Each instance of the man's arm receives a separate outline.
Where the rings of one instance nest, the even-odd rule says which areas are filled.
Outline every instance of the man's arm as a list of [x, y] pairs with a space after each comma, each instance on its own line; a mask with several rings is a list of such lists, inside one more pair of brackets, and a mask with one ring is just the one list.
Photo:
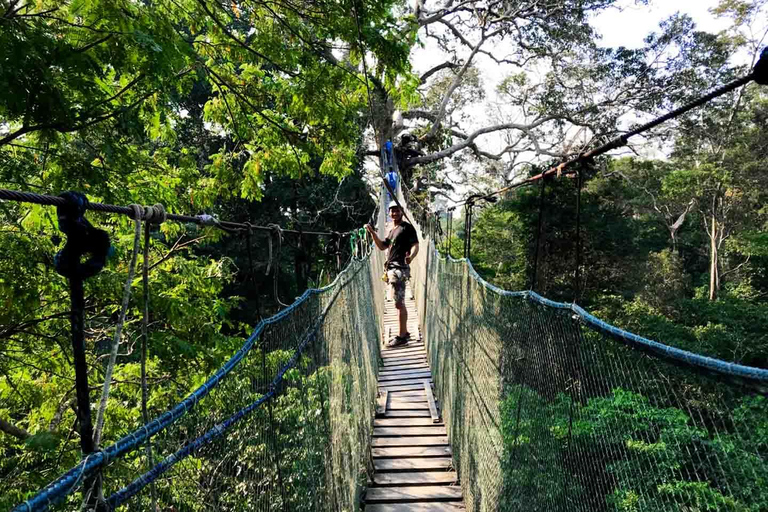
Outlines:
[[379, 238], [376, 232], [370, 224], [365, 224], [365, 228], [372, 237], [374, 242], [378, 249], [383, 251], [387, 248], [387, 244]]
[[419, 244], [417, 241], [411, 248], [405, 259], [406, 264], [410, 265], [411, 261], [413, 261], [418, 254], [419, 250]]

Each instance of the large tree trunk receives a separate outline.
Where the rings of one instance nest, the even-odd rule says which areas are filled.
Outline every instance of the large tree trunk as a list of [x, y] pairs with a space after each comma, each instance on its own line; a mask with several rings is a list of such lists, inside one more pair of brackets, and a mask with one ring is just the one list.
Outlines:
[[716, 300], [719, 289], [718, 259], [717, 235], [718, 237], [716, 218], [713, 214], [711, 222], [711, 229], [709, 234], [710, 238], [710, 281], [709, 300], [712, 301]]

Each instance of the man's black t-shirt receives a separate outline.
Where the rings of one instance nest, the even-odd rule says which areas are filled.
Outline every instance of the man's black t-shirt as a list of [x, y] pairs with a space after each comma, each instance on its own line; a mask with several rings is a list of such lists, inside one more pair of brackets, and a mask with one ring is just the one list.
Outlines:
[[395, 267], [407, 267], [405, 260], [406, 255], [414, 244], [418, 243], [418, 238], [415, 228], [409, 223], [401, 221], [400, 225], [393, 227], [383, 242], [389, 249], [388, 257], [386, 263], [386, 268]]

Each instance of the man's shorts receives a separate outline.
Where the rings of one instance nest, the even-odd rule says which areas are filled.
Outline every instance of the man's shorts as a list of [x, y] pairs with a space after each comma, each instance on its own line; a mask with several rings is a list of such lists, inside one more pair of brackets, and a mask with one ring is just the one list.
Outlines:
[[410, 277], [410, 268], [392, 268], [387, 271], [388, 282], [393, 286], [395, 304], [400, 305], [404, 304], [405, 298], [406, 284]]

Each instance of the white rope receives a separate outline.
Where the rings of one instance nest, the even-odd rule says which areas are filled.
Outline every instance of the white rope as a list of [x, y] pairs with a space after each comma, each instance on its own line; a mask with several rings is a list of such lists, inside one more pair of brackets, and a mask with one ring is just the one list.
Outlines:
[[131, 205], [134, 211], [135, 232], [134, 237], [133, 251], [124, 288], [123, 299], [119, 318], [116, 327], [113, 339], [109, 360], [106, 371], [102, 392], [100, 404], [97, 414], [96, 424], [94, 434], [94, 448], [98, 449], [101, 437], [104, 421], [104, 417], [110, 390], [111, 382], [121, 337], [123, 327], [130, 299], [132, 282], [134, 278], [137, 256], [140, 248], [141, 230], [141, 219], [145, 216], [145, 211], [140, 205]]

